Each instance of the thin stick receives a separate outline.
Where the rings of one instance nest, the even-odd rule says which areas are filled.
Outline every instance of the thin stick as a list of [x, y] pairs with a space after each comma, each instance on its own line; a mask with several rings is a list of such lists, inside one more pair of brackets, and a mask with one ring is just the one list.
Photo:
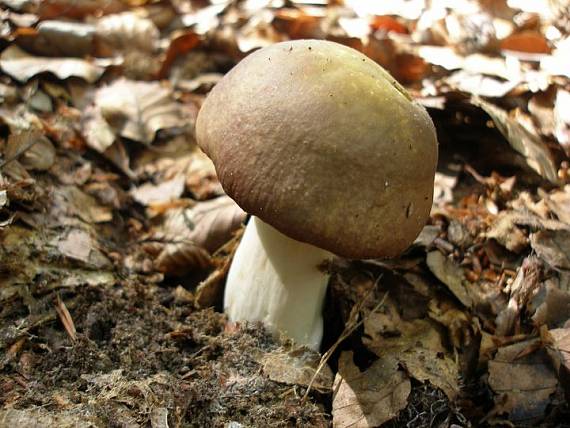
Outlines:
[[337, 340], [322, 356], [315, 372], [308, 386], [306, 391], [301, 400], [301, 404], [305, 402], [319, 373], [325, 366], [332, 355], [341, 343], [347, 338], [358, 328], [359, 328], [370, 315], [378, 310], [384, 303], [388, 295], [388, 292], [385, 293], [381, 300], [372, 310], [368, 315], [357, 322], [357, 318], [366, 301], [375, 288], [382, 276], [380, 275], [373, 286], [359, 303], [355, 304], [351, 310], [348, 321], [343, 331]]

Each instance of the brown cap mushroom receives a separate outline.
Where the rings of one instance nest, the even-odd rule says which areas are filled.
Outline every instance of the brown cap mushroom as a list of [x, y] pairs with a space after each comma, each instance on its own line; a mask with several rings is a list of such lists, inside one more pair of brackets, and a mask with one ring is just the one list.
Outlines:
[[212, 159], [224, 189], [244, 210], [260, 218], [288, 236], [349, 258], [370, 258], [394, 256], [406, 249], [422, 229], [431, 208], [434, 176], [437, 159], [437, 141], [434, 127], [426, 111], [380, 66], [355, 50], [332, 42], [316, 40], [301, 40], [279, 43], [251, 54], [230, 71], [212, 91], [202, 106], [197, 123], [197, 139], [200, 146]]
[[322, 309], [329, 275], [317, 267], [334, 254], [352, 258], [371, 258], [397, 255], [410, 245], [422, 228], [429, 214], [432, 201], [433, 181], [437, 159], [437, 143], [434, 127], [426, 111], [381, 67], [353, 49], [327, 41], [301, 40], [276, 44], [251, 54], [226, 75], [210, 93], [198, 116], [196, 130], [198, 143], [213, 161], [224, 189], [244, 210], [254, 215], [246, 228], [229, 270], [224, 297], [224, 309], [231, 321], [262, 321], [270, 332], [284, 332], [299, 343], [318, 349], [322, 338]]

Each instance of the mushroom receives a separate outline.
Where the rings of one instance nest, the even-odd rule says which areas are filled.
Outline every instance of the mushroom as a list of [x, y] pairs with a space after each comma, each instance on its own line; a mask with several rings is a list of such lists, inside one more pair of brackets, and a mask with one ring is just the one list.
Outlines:
[[329, 275], [321, 266], [334, 255], [355, 259], [391, 257], [400, 254], [413, 242], [426, 222], [432, 204], [433, 182], [437, 160], [437, 141], [434, 127], [428, 114], [382, 67], [355, 50], [333, 42], [317, 40], [298, 40], [275, 44], [252, 53], [231, 70], [213, 89], [203, 104], [196, 123], [197, 142], [212, 160], [223, 188], [251, 216], [228, 273], [223, 308], [231, 321], [262, 321], [268, 330], [275, 333], [283, 332], [297, 342], [318, 350], [323, 334], [322, 312]]

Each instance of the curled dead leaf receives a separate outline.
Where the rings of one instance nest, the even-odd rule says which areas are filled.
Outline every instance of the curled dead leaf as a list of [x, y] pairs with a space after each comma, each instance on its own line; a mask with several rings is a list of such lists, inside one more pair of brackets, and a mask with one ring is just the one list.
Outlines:
[[66, 79], [72, 77], [78, 77], [83, 79], [90, 83], [97, 81], [104, 71], [104, 68], [85, 60], [74, 58], [59, 58], [37, 57], [31, 55], [22, 50], [15, 45], [11, 45], [0, 54], [0, 68], [6, 73], [19, 82], [24, 82], [41, 73], [51, 73], [60, 79]]
[[335, 378], [332, 411], [334, 428], [364, 428], [372, 426], [379, 426], [395, 417], [406, 405], [411, 389], [411, 383], [405, 373], [398, 369], [398, 361], [392, 357], [383, 357], [373, 363], [368, 369], [363, 372], [353, 363], [353, 352], [343, 352], [340, 357], [338, 373]]

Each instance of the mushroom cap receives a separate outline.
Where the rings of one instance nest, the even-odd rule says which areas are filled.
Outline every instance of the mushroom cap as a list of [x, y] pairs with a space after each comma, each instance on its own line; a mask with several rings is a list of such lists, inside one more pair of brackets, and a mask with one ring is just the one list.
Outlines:
[[437, 160], [437, 140], [434, 126], [427, 112], [379, 65], [357, 51], [336, 43], [319, 40], [299, 40], [278, 43], [254, 52], [239, 63], [215, 86], [203, 104], [198, 116], [196, 127], [197, 142], [213, 162], [224, 190], [247, 212], [260, 218], [291, 238], [311, 244], [348, 258], [371, 258], [395, 256], [405, 250], [419, 234], [428, 217], [432, 202], [434, 177]]

